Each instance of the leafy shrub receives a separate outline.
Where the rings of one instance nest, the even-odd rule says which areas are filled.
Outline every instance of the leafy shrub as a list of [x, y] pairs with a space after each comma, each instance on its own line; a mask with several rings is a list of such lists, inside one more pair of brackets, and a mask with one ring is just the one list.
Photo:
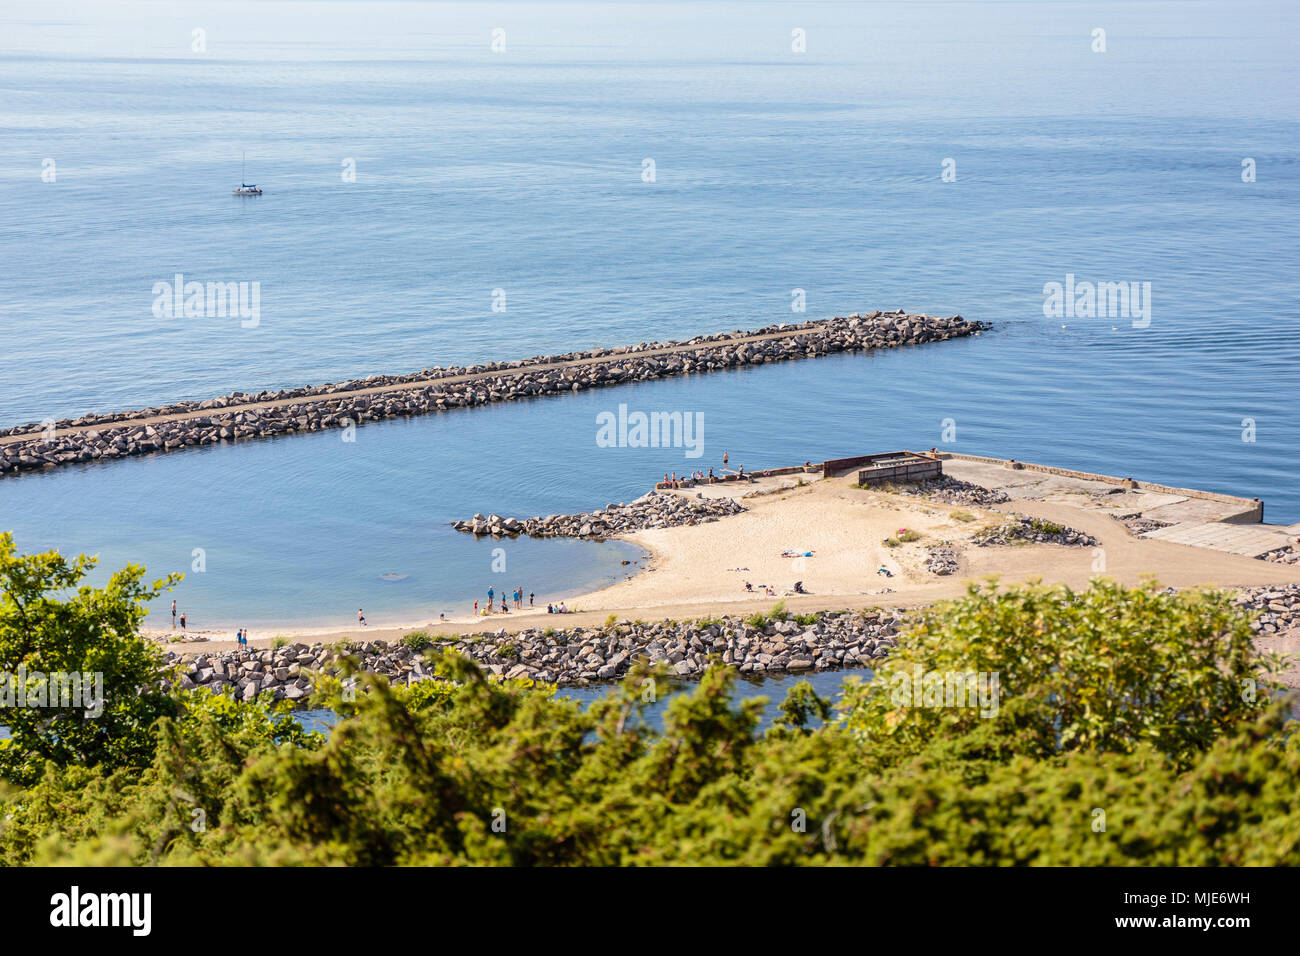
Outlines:
[[749, 627], [761, 630], [774, 621], [784, 620], [788, 617], [784, 601], [778, 601], [767, 613], [757, 612], [744, 620]]
[[430, 647], [434, 644], [433, 638], [425, 631], [414, 631], [403, 636], [400, 640], [401, 644], [413, 651], [421, 651]]

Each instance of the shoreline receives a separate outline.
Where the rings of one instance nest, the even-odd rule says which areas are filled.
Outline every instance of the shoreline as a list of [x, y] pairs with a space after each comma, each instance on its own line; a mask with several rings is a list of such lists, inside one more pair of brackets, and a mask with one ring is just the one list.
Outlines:
[[[1096, 576], [1133, 586], [1152, 574], [1162, 586], [1240, 589], [1300, 584], [1300, 566], [1159, 538], [1171, 528], [1195, 527], [1227, 535], [1300, 535], [1300, 529], [1231, 522], [1237, 507], [1229, 500], [1190, 498], [1133, 487], [1112, 487], [1077, 474], [1035, 473], [987, 459], [949, 459], [944, 464], [980, 491], [1002, 483], [1015, 496], [994, 504], [953, 503], [890, 489], [858, 488], [855, 474], [800, 483], [793, 477], [760, 478], [747, 485], [706, 485], [669, 495], [735, 495], [747, 510], [700, 524], [653, 528], [610, 536], [642, 548], [647, 558], [629, 579], [564, 600], [571, 610], [565, 616], [547, 614], [544, 606], [484, 616], [462, 615], [443, 622], [414, 619], [405, 624], [289, 626], [250, 638], [251, 647], [266, 648], [278, 637], [327, 643], [362, 640], [396, 640], [414, 631], [427, 631], [432, 637], [595, 626], [613, 616], [622, 621], [686, 621], [766, 612], [780, 600], [792, 614], [883, 607], [912, 608], [963, 595], [970, 584], [995, 577], [1007, 585], [1037, 580], [1082, 589]], [[1001, 527], [1013, 514], [1079, 531], [1081, 546], [1030, 542], [977, 544], [980, 532]], [[199, 631], [207, 642], [166, 642], [170, 629], [144, 628], [168, 648], [189, 651], [234, 649], [234, 629]], [[905, 526], [920, 535], [918, 541], [889, 546], [883, 540]], [[952, 560], [935, 573], [927, 560], [933, 548], [949, 553]], [[813, 552], [799, 564], [781, 553], [794, 547]], [[773, 593], [744, 591], [744, 581], [773, 587]], [[1300, 652], [1300, 632], [1277, 637]], [[1164, 527], [1136, 532], [1143, 519]], [[791, 593], [794, 580], [802, 580], [808, 593]], [[1197, 520], [1160, 521], [1143, 515]]]

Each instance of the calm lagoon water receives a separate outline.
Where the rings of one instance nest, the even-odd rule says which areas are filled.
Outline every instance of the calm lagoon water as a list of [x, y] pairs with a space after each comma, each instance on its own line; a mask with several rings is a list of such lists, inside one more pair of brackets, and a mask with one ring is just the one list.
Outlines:
[[[760, 717], [759, 732], [767, 730], [780, 715], [780, 706], [789, 690], [798, 682], [806, 680], [820, 696], [836, 703], [847, 679], [856, 678], [868, 682], [873, 672], [867, 668], [796, 675], [786, 674], [772, 675], [759, 680], [738, 679], [733, 686], [732, 699], [734, 704], [762, 696], [766, 701]], [[643, 715], [646, 725], [656, 730], [663, 730], [664, 712], [670, 701], [679, 694], [692, 692], [694, 684], [677, 684], [667, 688], [657, 701], [644, 707]], [[327, 709], [297, 711], [296, 718], [309, 731], [328, 731], [339, 719], [335, 712]], [[609, 687], [597, 686], [586, 688], [561, 688], [556, 696], [575, 700], [585, 706], [609, 693]], [[817, 726], [821, 721], [810, 719], [809, 726]]]
[[[1300, 194], [1300, 76], [1293, 58], [1300, 10], [1285, 2], [1015, 3], [255, 3], [49, 3], [0, 10], [0, 425], [191, 398], [709, 332], [896, 306], [995, 322], [994, 332], [967, 341], [689, 378], [363, 427], [352, 445], [333, 433], [202, 450], [0, 481], [0, 523], [28, 550], [53, 546], [188, 575], [175, 594], [195, 626], [350, 623], [361, 605], [373, 623], [427, 620], [519, 583], [545, 600], [578, 593], [636, 570], [639, 551], [619, 544], [522, 540], [505, 544], [506, 574], [492, 572], [494, 543], [452, 533], [446, 522], [480, 511], [527, 515], [586, 509], [641, 495], [656, 474], [718, 463], [724, 450], [748, 468], [940, 442], [943, 419], [956, 421], [953, 448], [1263, 497], [1269, 521], [1298, 522], [1300, 311], [1294, 291]], [[706, 428], [702, 460], [677, 450], [597, 449], [594, 416], [624, 401], [633, 409], [701, 412]], [[260, 282], [261, 321], [154, 318], [152, 286], [180, 272], [199, 280]], [[1152, 283], [1152, 321], [1044, 318], [1043, 285], [1065, 278]], [[232, 198], [244, 151], [261, 199]], [[805, 290], [807, 314], [791, 314], [792, 289]], [[1090, 51], [1095, 26], [1107, 29], [1107, 52]], [[794, 28], [806, 30], [807, 53], [790, 51]], [[493, 289], [505, 290], [506, 312], [492, 312]], [[955, 160], [956, 182], [941, 181], [943, 160]], [[505, 52], [490, 49], [496, 27], [505, 29]], [[1258, 178], [1241, 181], [1247, 156]]]

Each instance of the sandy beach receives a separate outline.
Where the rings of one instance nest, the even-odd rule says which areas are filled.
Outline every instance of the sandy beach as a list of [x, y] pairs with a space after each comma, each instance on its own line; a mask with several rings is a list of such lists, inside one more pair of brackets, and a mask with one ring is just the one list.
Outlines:
[[[683, 490], [679, 495], [734, 495], [748, 511], [705, 524], [644, 530], [623, 536], [652, 555], [646, 569], [628, 580], [566, 601], [570, 612], [560, 620], [547, 614], [545, 607], [481, 617], [469, 615], [445, 621], [411, 621], [408, 625], [329, 628], [279, 628], [252, 635], [252, 644], [262, 646], [281, 636], [298, 641], [394, 639], [414, 630], [451, 634], [502, 629], [510, 632], [562, 620], [566, 626], [603, 622], [611, 613], [628, 620], [686, 619], [765, 610], [781, 599], [793, 611], [874, 606], [911, 607], [961, 595], [971, 581], [995, 576], [1005, 584], [1036, 579], [1081, 588], [1098, 575], [1134, 585], [1149, 576], [1170, 587], [1241, 587], [1300, 582], [1300, 566], [1271, 563], [1239, 554], [1134, 536], [1106, 510], [1113, 502], [1072, 488], [985, 507], [956, 505], [856, 486], [856, 475], [822, 478], [789, 476]], [[1034, 543], [979, 548], [970, 540], [974, 532], [1001, 524], [1012, 510], [1083, 531], [1098, 540], [1096, 548]], [[176, 642], [170, 630], [149, 632], [175, 650], [191, 646], [219, 650], [235, 647], [233, 631], [196, 632], [205, 642]], [[959, 556], [957, 573], [938, 577], [923, 565], [930, 546], [950, 547]], [[893, 548], [883, 543], [906, 528], [921, 537]], [[794, 582], [801, 581], [807, 594], [795, 594]]]

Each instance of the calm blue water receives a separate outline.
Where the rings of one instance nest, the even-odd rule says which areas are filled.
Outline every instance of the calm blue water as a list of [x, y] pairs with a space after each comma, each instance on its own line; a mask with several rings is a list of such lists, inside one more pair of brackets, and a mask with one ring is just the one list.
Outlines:
[[[505, 543], [506, 574], [493, 573], [493, 544], [453, 534], [445, 523], [481, 510], [523, 515], [590, 508], [641, 494], [655, 475], [696, 466], [677, 451], [596, 448], [594, 415], [618, 406], [703, 413], [708, 466], [726, 450], [747, 468], [939, 442], [945, 417], [958, 425], [952, 450], [1007, 456], [1263, 497], [1269, 521], [1300, 522], [1296, 461], [1300, 312], [1294, 290], [1300, 193], [1300, 79], [1293, 59], [1300, 12], [1287, 2], [1045, 3], [123, 3], [0, 7], [0, 425], [219, 394], [714, 331], [897, 306], [996, 322], [994, 334], [940, 346], [750, 370], [364, 427], [352, 445], [329, 433], [0, 481], [0, 528], [15, 530], [20, 547], [92, 551], [109, 567], [136, 560], [154, 572], [187, 571], [202, 548], [207, 570], [189, 575], [176, 594], [195, 626], [351, 622], [361, 605], [372, 622], [424, 620], [466, 608], [487, 586], [534, 589], [541, 600], [580, 592], [634, 570], [635, 548], [559, 541]], [[1151, 282], [1153, 321], [1043, 318], [1043, 285], [1069, 273], [1086, 280]], [[261, 321], [154, 318], [152, 286], [178, 272], [199, 280], [260, 282]], [[261, 199], [232, 198], [244, 150]], [[807, 291], [807, 316], [790, 313], [793, 288]], [[1107, 30], [1107, 53], [1090, 52], [1092, 28]], [[790, 52], [792, 29], [807, 31], [807, 53]], [[1257, 182], [1241, 182], [1242, 158], [1256, 160]], [[943, 159], [956, 160], [957, 182], [940, 181]], [[506, 29], [505, 53], [490, 50], [494, 27]], [[193, 30], [206, 29], [206, 53], [192, 53]], [[506, 312], [492, 312], [493, 289], [506, 290]], [[44, 159], [55, 160], [56, 182], [40, 181]], [[656, 182], [642, 182], [643, 159], [655, 160]], [[1257, 441], [1242, 442], [1244, 418], [1254, 419]], [[355, 160], [356, 182], [341, 181], [344, 160]]]
[[[759, 697], [766, 698], [758, 728], [760, 732], [768, 730], [780, 716], [781, 705], [790, 689], [801, 681], [807, 681], [815, 692], [833, 704], [837, 704], [846, 681], [852, 679], [867, 681], [872, 678], [872, 670], [864, 668], [797, 675], [776, 674], [757, 680], [739, 679], [734, 682], [731, 696], [733, 704]], [[663, 730], [665, 712], [671, 700], [680, 694], [693, 692], [695, 684], [686, 682], [676, 682], [670, 684], [654, 703], [645, 705], [643, 716], [646, 725], [656, 730]], [[328, 731], [340, 719], [334, 711], [322, 708], [296, 711], [297, 720], [309, 731]], [[575, 699], [584, 707], [612, 692], [610, 686], [560, 688], [557, 697]], [[809, 727], [820, 726], [822, 721], [810, 717]], [[6, 735], [0, 728], [0, 738]]]

